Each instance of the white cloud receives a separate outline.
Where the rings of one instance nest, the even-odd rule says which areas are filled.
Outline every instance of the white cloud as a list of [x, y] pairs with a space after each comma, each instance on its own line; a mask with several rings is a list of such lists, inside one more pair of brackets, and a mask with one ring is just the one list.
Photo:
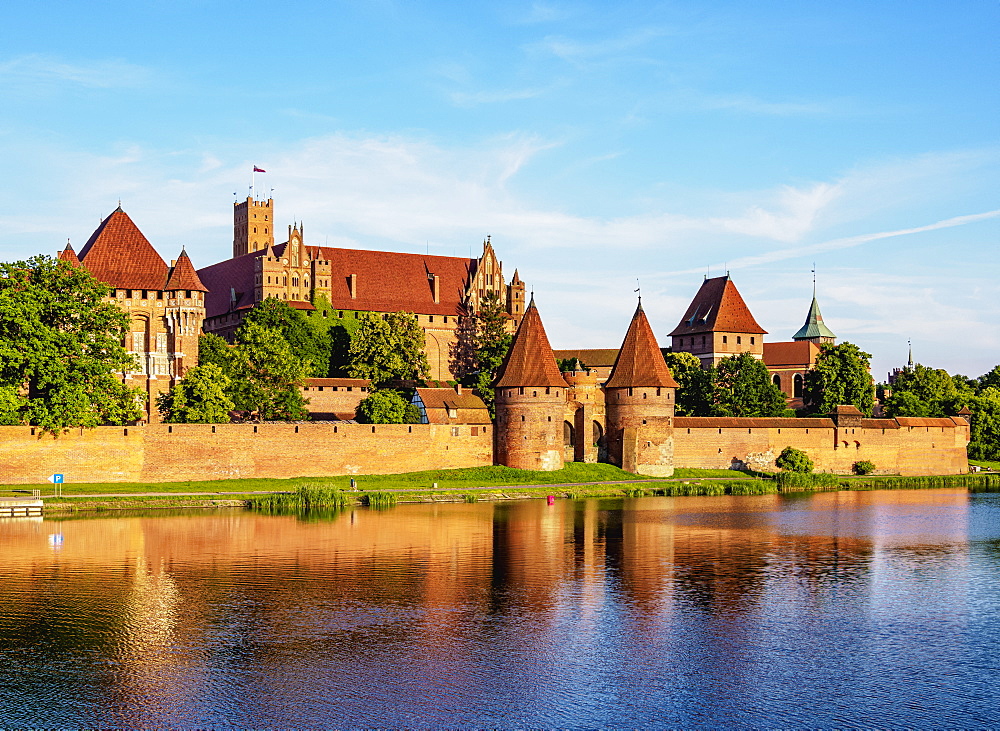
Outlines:
[[152, 73], [146, 68], [117, 59], [99, 60], [71, 63], [52, 56], [37, 54], [30, 54], [17, 57], [0, 63], [0, 86], [29, 86], [33, 87], [69, 84], [90, 88], [136, 88], [144, 86], [151, 81]]

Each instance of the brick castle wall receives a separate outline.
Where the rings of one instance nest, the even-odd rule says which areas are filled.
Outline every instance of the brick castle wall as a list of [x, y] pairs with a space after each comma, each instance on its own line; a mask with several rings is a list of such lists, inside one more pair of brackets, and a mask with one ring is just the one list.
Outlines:
[[67, 482], [154, 482], [240, 478], [279, 478], [392, 473], [489, 465], [493, 464], [493, 426], [317, 424], [264, 424], [178, 425], [155, 424], [135, 427], [102, 427], [86, 430], [75, 429], [56, 438], [46, 435], [33, 435], [30, 427], [0, 427], [0, 484], [42, 484], [54, 473], [63, 473]]
[[805, 451], [814, 462], [816, 472], [850, 473], [854, 462], [868, 460], [875, 464], [877, 472], [907, 475], [960, 474], [968, 471], [966, 448], [969, 437], [969, 425], [959, 419], [922, 419], [919, 426], [908, 426], [895, 420], [861, 420], [860, 426], [838, 428], [831, 419], [723, 419], [708, 417], [676, 417], [675, 421], [674, 444], [674, 467], [679, 468], [715, 468], [726, 469], [743, 464], [755, 469], [775, 470], [774, 460], [787, 445]]

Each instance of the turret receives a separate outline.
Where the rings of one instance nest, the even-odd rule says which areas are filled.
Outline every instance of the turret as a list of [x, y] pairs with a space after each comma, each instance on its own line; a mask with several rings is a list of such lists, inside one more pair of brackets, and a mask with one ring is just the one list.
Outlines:
[[609, 378], [604, 385], [608, 452], [609, 460], [627, 471], [654, 476], [669, 476], [673, 474], [673, 423], [676, 382], [668, 369], [640, 302], [634, 315]]
[[555, 470], [563, 467], [563, 423], [567, 384], [559, 370], [532, 297], [494, 384], [496, 399], [495, 453], [497, 463], [515, 468], [537, 470]]

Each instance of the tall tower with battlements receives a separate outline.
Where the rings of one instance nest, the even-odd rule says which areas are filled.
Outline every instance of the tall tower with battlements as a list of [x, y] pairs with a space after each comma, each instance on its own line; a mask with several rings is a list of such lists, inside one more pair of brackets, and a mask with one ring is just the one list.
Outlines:
[[249, 195], [245, 201], [234, 203], [234, 224], [233, 259], [251, 252], [264, 249], [274, 245], [274, 216], [273, 199], [269, 198], [266, 202], [262, 200], [257, 200]]

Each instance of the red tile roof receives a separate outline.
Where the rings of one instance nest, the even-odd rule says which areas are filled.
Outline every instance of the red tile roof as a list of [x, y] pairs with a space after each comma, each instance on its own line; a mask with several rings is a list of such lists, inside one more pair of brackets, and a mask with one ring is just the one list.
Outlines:
[[[375, 312], [410, 312], [429, 315], [457, 315], [461, 312], [467, 286], [476, 265], [476, 259], [378, 251], [305, 246], [305, 256], [309, 259], [328, 260], [331, 265], [331, 305], [338, 310]], [[210, 317], [230, 311], [233, 292], [237, 307], [252, 303], [256, 258], [265, 255], [264, 249], [199, 269], [198, 273], [210, 292], [206, 300], [206, 315]], [[351, 298], [348, 282], [352, 274], [356, 275], [357, 297]], [[432, 275], [438, 275], [439, 301], [434, 303]], [[273, 247], [273, 255], [282, 256], [285, 244]]]
[[678, 336], [712, 332], [721, 332], [755, 334], [766, 334], [751, 314], [735, 285], [728, 276], [724, 276], [705, 280], [677, 327], [669, 335]]
[[81, 263], [74, 250], [68, 242], [66, 246], [56, 257], [60, 260], [66, 261], [78, 267]]
[[[425, 407], [428, 423], [479, 424], [487, 424], [491, 421], [488, 410], [485, 404], [480, 398], [470, 391], [465, 391], [460, 395], [452, 388], [416, 388], [416, 392]], [[454, 409], [457, 413], [456, 417], [448, 417], [448, 408]]]
[[619, 350], [610, 348], [608, 349], [587, 349], [557, 350], [553, 351], [555, 357], [560, 360], [576, 358], [582, 362], [587, 368], [612, 367], [617, 359]]
[[526, 310], [510, 348], [501, 366], [494, 386], [498, 388], [521, 387], [529, 386], [538, 387], [559, 387], [564, 388], [568, 385], [559, 370], [533, 299]]
[[78, 258], [96, 278], [115, 288], [134, 289], [163, 290], [169, 270], [166, 264], [127, 214], [119, 207], [102, 222], [81, 250]]
[[768, 367], [787, 366], [800, 366], [804, 368], [814, 365], [820, 349], [818, 345], [810, 341], [792, 341], [788, 342], [763, 343], [763, 361]]
[[182, 249], [181, 253], [170, 272], [167, 282], [163, 289], [172, 291], [175, 290], [186, 290], [207, 291], [207, 289], [199, 279], [185, 250]]
[[896, 417], [896, 421], [903, 427], [950, 427], [954, 426], [956, 422], [950, 417], [935, 418], [915, 417], [901, 417]]
[[616, 359], [612, 372], [605, 384], [605, 388], [642, 387], [661, 387], [676, 388], [678, 385], [670, 373], [645, 314], [640, 304], [637, 308]]
[[[331, 248], [306, 246], [311, 256], [330, 261], [332, 270], [331, 303], [336, 309], [381, 312], [405, 311], [422, 314], [458, 315], [465, 298], [466, 288], [476, 265], [475, 259], [365, 250]], [[356, 275], [357, 296], [351, 299], [348, 281], [352, 274]], [[439, 301], [434, 303], [432, 275], [438, 275]]]

